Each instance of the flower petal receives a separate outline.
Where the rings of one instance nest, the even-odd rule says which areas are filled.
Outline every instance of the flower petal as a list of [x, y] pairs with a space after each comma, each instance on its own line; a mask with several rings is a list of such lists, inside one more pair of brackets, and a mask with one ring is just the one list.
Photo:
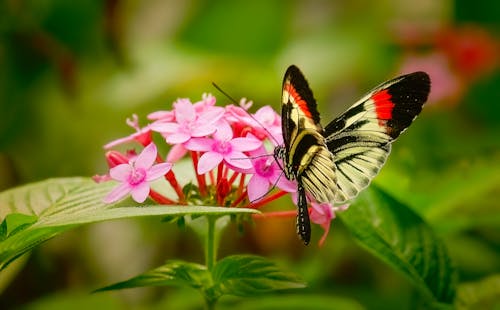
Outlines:
[[249, 181], [247, 187], [248, 197], [251, 203], [261, 198], [266, 194], [269, 189], [269, 184], [268, 180], [257, 175], [253, 175], [251, 179]]
[[146, 182], [147, 181], [152, 181], [157, 179], [165, 175], [171, 169], [172, 165], [171, 163], [161, 163], [159, 164], [153, 165], [147, 172]]
[[192, 138], [184, 144], [184, 147], [189, 150], [196, 151], [210, 151], [214, 142], [214, 140], [209, 138]]
[[172, 121], [175, 119], [175, 116], [173, 111], [155, 111], [157, 112], [153, 112], [147, 115], [147, 118], [151, 120], [155, 120]]
[[181, 144], [186, 142], [192, 137], [189, 134], [181, 132], [177, 132], [167, 135], [166, 140], [166, 142], [173, 145], [177, 144]]
[[249, 151], [254, 150], [258, 148], [262, 145], [262, 141], [256, 138], [252, 135], [251, 137], [245, 137], [235, 138], [230, 141], [231, 144], [234, 150], [241, 151]]
[[330, 222], [335, 216], [330, 203], [317, 203], [313, 202], [311, 203], [312, 211], [310, 217], [311, 221], [316, 224], [325, 225], [329, 225]]
[[197, 170], [198, 174], [203, 174], [211, 170], [217, 166], [223, 159], [223, 157], [221, 154], [213, 152], [206, 152], [199, 158]]
[[237, 151], [234, 151], [229, 154], [225, 155], [224, 154], [224, 159], [229, 165], [237, 167], [243, 169], [249, 169], [253, 168], [252, 162], [251, 161], [248, 157], [248, 156], [241, 152]]
[[284, 175], [285, 174], [281, 174], [277, 180], [276, 183], [276, 185], [278, 188], [290, 193], [296, 192], [297, 190], [297, 184], [293, 181], [288, 180]]
[[156, 121], [150, 125], [150, 129], [157, 132], [164, 133], [173, 133], [178, 131], [180, 127], [178, 123], [161, 121]]
[[109, 173], [111, 178], [118, 181], [122, 182], [126, 182], [131, 173], [133, 168], [132, 168], [130, 164], [126, 163], [128, 164], [120, 164], [110, 169]]
[[311, 204], [312, 210], [310, 216], [311, 221], [316, 224], [319, 224], [324, 230], [323, 234], [319, 241], [319, 246], [323, 245], [329, 232], [330, 228], [331, 221], [335, 218], [335, 214], [332, 205], [329, 203], [318, 203], [312, 202]]
[[130, 187], [128, 183], [122, 183], [117, 186], [109, 193], [106, 196], [103, 200], [106, 203], [112, 203], [122, 199], [123, 198], [130, 192], [132, 188]]
[[214, 133], [217, 129], [216, 126], [204, 124], [206, 125], [201, 125], [191, 130], [191, 136], [194, 137], [202, 137], [207, 136]]
[[147, 182], [143, 182], [135, 186], [131, 191], [132, 197], [136, 202], [141, 203], [145, 201], [149, 195], [150, 190], [150, 186]]
[[203, 113], [199, 115], [197, 122], [197, 123], [204, 124], [212, 124], [216, 122], [224, 115], [225, 111], [225, 109], [221, 107], [211, 107], [206, 109]]
[[149, 169], [154, 163], [156, 159], [157, 153], [157, 149], [155, 144], [154, 143], [150, 143], [149, 145], [144, 148], [142, 152], [138, 155], [134, 163], [135, 168], [140, 168]]
[[187, 149], [181, 144], [176, 144], [171, 148], [166, 158], [166, 161], [171, 163], [176, 162], [179, 160], [187, 153]]
[[174, 102], [175, 115], [177, 122], [180, 124], [194, 121], [196, 118], [196, 113], [194, 108], [192, 104], [189, 100], [190, 99], [179, 99], [175, 104]]
[[232, 129], [228, 123], [223, 119], [216, 123], [217, 129], [213, 135], [213, 136], [216, 140], [223, 141], [227, 141], [231, 140], [233, 136], [233, 132]]

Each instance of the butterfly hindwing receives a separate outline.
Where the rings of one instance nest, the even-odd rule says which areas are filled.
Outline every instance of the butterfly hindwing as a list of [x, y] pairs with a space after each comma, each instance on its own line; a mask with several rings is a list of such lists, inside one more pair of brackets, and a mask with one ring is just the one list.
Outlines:
[[377, 174], [385, 162], [391, 148], [391, 144], [411, 123], [420, 112], [430, 92], [430, 80], [427, 74], [423, 72], [417, 72], [404, 75], [384, 83], [377, 87], [352, 106], [343, 114], [328, 124], [325, 128], [324, 134], [328, 148], [333, 154], [337, 170], [338, 188], [334, 203], [342, 203], [355, 197]]

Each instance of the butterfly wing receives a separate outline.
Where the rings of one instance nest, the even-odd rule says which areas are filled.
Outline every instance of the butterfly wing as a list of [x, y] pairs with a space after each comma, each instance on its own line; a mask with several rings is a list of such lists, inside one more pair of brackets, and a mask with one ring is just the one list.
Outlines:
[[282, 102], [282, 126], [284, 142], [284, 147], [276, 147], [275, 156], [282, 159], [284, 164], [284, 171], [287, 178], [291, 180], [295, 179], [298, 184], [298, 203], [297, 232], [306, 245], [310, 238], [310, 227], [306, 196], [306, 192], [313, 196], [318, 202], [325, 202], [333, 200], [336, 190], [335, 168], [332, 154], [327, 148], [315, 100], [306, 80], [298, 68], [292, 65], [286, 71], [283, 83]]
[[376, 176], [386, 160], [391, 148], [391, 144], [412, 122], [421, 111], [430, 91], [430, 78], [425, 72], [414, 72], [394, 79], [381, 84], [352, 106], [343, 114], [331, 122], [325, 127], [324, 134], [328, 148], [333, 153], [336, 169], [338, 190], [335, 195], [334, 202], [340, 204], [355, 197], [361, 190], [368, 186], [369, 182]]

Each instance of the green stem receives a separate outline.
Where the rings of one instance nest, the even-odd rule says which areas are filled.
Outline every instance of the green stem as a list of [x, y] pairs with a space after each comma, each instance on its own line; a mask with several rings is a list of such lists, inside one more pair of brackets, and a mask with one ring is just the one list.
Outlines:
[[[207, 232], [205, 242], [205, 262], [208, 270], [212, 271], [216, 261], [217, 251], [216, 229], [216, 225], [217, 217], [211, 216], [207, 216]], [[217, 298], [210, 298], [209, 295], [205, 294], [205, 304], [207, 310], [211, 310], [215, 309], [215, 305], [217, 301]]]
[[215, 305], [217, 300], [211, 300], [206, 298], [205, 301], [206, 309], [209, 310], [213, 310], [215, 309]]
[[216, 250], [217, 245], [216, 244], [215, 229], [215, 225], [217, 218], [212, 216], [207, 216], [208, 228], [206, 239], [205, 248], [205, 258], [206, 266], [210, 272], [213, 268], [215, 264], [217, 255]]

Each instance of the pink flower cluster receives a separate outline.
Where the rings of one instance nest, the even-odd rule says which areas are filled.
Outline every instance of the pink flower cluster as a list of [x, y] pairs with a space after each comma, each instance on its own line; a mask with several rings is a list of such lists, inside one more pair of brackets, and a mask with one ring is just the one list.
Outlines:
[[[186, 156], [190, 156], [194, 166], [197, 184], [198, 197], [202, 197], [204, 204], [232, 207], [260, 208], [269, 202], [289, 193], [294, 194], [298, 186], [287, 179], [273, 156], [272, 148], [282, 143], [281, 118], [270, 106], [263, 106], [254, 115], [247, 111], [253, 103], [242, 100], [239, 105], [215, 106], [216, 98], [210, 95], [204, 95], [201, 101], [192, 104], [189, 99], [180, 99], [173, 103], [173, 110], [153, 112], [147, 116], [151, 123], [141, 128], [136, 115], [126, 123], [137, 131], [131, 135], [111, 142], [105, 145], [107, 161], [111, 171], [106, 175], [93, 177], [97, 181], [116, 180], [119, 184], [103, 199], [107, 203], [113, 203], [131, 195], [136, 202], [142, 203], [149, 197], [156, 202], [162, 204], [186, 204], [190, 203], [171, 168], [177, 161]], [[319, 243], [323, 243], [330, 226], [330, 222], [342, 208], [335, 208], [328, 204], [319, 204], [311, 202], [311, 220], [324, 228], [325, 232]], [[168, 181], [177, 194], [177, 198], [167, 197], [151, 189], [150, 182], [163, 177]], [[124, 154], [112, 149], [116, 146], [130, 142], [140, 143], [144, 148], [138, 155], [132, 150]], [[153, 134], [159, 134], [170, 148], [165, 160], [158, 154], [157, 147], [153, 141]], [[287, 216], [296, 216], [296, 210], [287, 212], [268, 212], [258, 217]]]

